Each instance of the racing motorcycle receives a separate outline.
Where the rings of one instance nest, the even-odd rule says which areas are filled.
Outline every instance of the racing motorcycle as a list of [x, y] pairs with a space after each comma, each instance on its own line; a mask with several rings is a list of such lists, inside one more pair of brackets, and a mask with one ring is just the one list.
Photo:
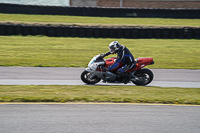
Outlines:
[[[94, 56], [89, 63], [87, 68], [81, 73], [81, 79], [84, 83], [89, 84], [95, 84], [103, 80], [104, 83], [124, 83], [124, 78], [123, 76], [119, 78], [116, 73], [118, 69], [122, 67], [123, 65], [124, 64], [120, 63], [118, 68], [114, 69], [111, 73], [111, 71], [105, 71], [105, 68], [109, 68], [111, 65], [115, 63], [116, 57], [112, 57], [108, 59], [103, 59], [104, 57], [100, 54], [95, 56]], [[135, 62], [134, 67], [127, 71], [126, 74], [127, 75], [129, 76], [129, 83], [131, 82], [135, 84], [136, 85], [144, 86], [150, 83], [153, 79], [153, 75], [152, 71], [146, 68], [142, 68], [145, 67], [145, 66], [154, 64], [153, 58], [141, 57], [136, 59], [135, 58]]]

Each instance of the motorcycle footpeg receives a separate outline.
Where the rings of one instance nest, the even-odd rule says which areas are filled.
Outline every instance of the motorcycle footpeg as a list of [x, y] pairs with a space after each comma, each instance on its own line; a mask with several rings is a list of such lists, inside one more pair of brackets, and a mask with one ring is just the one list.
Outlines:
[[138, 81], [134, 78], [131, 78], [130, 81]]

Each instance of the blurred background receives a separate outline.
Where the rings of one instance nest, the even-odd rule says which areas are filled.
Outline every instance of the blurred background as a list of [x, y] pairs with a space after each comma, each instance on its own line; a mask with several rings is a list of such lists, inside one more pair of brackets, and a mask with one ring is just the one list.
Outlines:
[[46, 5], [61, 6], [69, 6], [70, 4], [70, 0], [0, 0], [0, 3], [4, 3], [17, 4], [32, 5]]
[[196, 9], [200, 8], [200, 1], [198, 0], [33, 0], [0, 0], [0, 3], [8, 3], [17, 4], [36, 5], [45, 5], [64, 6], [80, 6], [99, 7], [125, 7], [144, 8], [181, 8]]
[[0, 53], [0, 66], [46, 66], [73, 67], [86, 67], [90, 58], [97, 54], [108, 51], [108, 45], [111, 41], [116, 40], [129, 47], [129, 48], [136, 58], [148, 56], [153, 57], [157, 63], [150, 67], [157, 68], [171, 68], [200, 69], [200, 41], [200, 0], [52, 0], [0, 0], [0, 44], [1, 48]]

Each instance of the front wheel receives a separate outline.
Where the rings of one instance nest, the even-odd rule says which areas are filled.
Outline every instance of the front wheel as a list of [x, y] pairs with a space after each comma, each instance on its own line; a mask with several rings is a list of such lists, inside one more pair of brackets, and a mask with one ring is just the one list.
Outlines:
[[86, 71], [83, 71], [81, 75], [81, 79], [84, 83], [89, 84], [94, 84], [98, 83], [101, 79], [99, 77], [95, 76], [92, 78], [90, 78], [91, 74], [91, 73], [85, 70]]
[[136, 80], [137, 81], [132, 81], [133, 83], [137, 85], [144, 86], [150, 83], [153, 79], [153, 74], [151, 70], [147, 69], [140, 69], [142, 70], [138, 70], [137, 73], [136, 71], [134, 75]]

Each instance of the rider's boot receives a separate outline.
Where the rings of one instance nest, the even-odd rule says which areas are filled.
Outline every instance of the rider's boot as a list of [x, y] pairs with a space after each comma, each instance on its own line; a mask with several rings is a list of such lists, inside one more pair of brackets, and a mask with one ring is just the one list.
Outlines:
[[123, 79], [124, 83], [125, 84], [129, 83], [130, 79], [130, 77], [128, 73], [124, 73], [123, 78], [124, 76], [124, 81]]

